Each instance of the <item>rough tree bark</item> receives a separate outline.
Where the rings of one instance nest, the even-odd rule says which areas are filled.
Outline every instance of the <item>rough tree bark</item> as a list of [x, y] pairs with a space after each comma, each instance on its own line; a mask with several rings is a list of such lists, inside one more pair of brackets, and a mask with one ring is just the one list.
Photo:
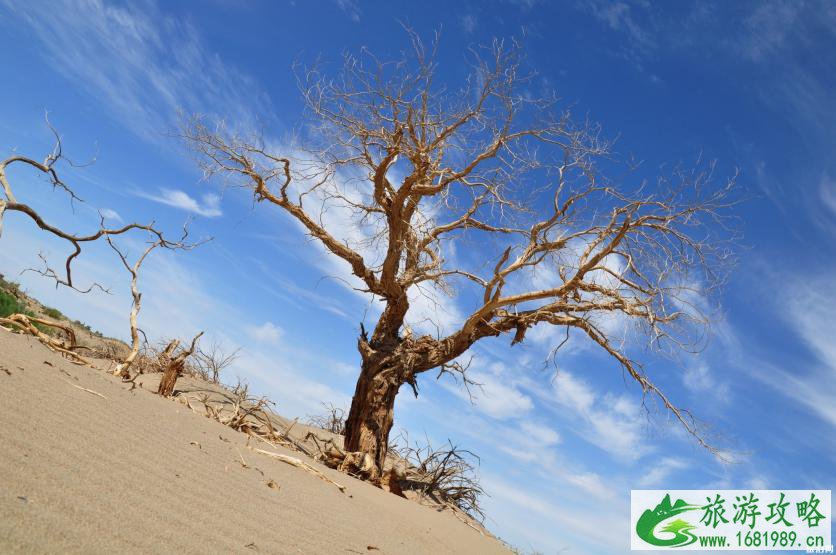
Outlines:
[[394, 420], [394, 410], [395, 400], [403, 381], [399, 375], [402, 367], [396, 363], [392, 366], [387, 366], [371, 361], [363, 360], [351, 406], [346, 422], [345, 449], [350, 452], [359, 452], [371, 454], [376, 468], [369, 474], [372, 479], [378, 478], [383, 468], [388, 447], [388, 439]]
[[[694, 170], [675, 169], [652, 186], [608, 179], [598, 167], [616, 163], [597, 125], [574, 122], [569, 110], [558, 110], [556, 96], [531, 97], [531, 79], [516, 47], [507, 48], [500, 40], [467, 53], [471, 74], [457, 90], [436, 82], [436, 60], [412, 33], [413, 52], [403, 59], [385, 63], [372, 55], [348, 56], [336, 78], [323, 76], [316, 67], [302, 71], [298, 77], [307, 110], [314, 122], [300, 144], [284, 145], [285, 155], [274, 153], [265, 145], [281, 143], [229, 132], [221, 123], [210, 127], [198, 116], [185, 124], [183, 136], [202, 156], [206, 177], [218, 174], [250, 189], [256, 202], [273, 204], [294, 219], [333, 256], [347, 263], [354, 277], [351, 286], [371, 296], [382, 311], [370, 335], [363, 328], [358, 342], [361, 367], [346, 426], [345, 451], [373, 459], [374, 468], [364, 473], [374, 480], [381, 476], [398, 392], [405, 383], [418, 395], [417, 376], [434, 369], [469, 383], [460, 357], [480, 339], [512, 333], [511, 344], [521, 343], [532, 326], [554, 326], [590, 340], [612, 356], [648, 395], [655, 397], [703, 446], [714, 452], [687, 411], [680, 409], [659, 390], [620, 341], [600, 322], [603, 314], [633, 321], [654, 348], [693, 346], [692, 330], [706, 321], [694, 299], [721, 283], [728, 254], [724, 211], [731, 205], [734, 177], [717, 186], [712, 178], [713, 164], [698, 163]], [[408, 325], [410, 293], [451, 292], [454, 286], [470, 292], [460, 297], [466, 316], [461, 323], [415, 337]], [[449, 259], [453, 240], [480, 245], [480, 257]]]

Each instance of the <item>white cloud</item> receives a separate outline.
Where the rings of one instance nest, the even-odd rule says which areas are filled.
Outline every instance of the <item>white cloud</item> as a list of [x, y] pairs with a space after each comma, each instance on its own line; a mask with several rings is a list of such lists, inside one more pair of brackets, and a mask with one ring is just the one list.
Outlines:
[[221, 216], [222, 212], [220, 208], [220, 197], [213, 193], [208, 193], [202, 196], [202, 201], [196, 200], [183, 191], [170, 189], [160, 189], [160, 193], [157, 195], [148, 194], [143, 192], [135, 192], [137, 196], [162, 204], [180, 209], [209, 218]]
[[625, 396], [617, 396], [609, 393], [602, 395], [597, 394], [586, 382], [565, 371], [560, 371], [554, 382], [554, 394], [558, 403], [570, 409], [573, 416], [580, 419], [585, 431], [579, 436], [618, 458], [628, 460], [637, 460], [651, 450], [641, 431], [643, 420], [641, 410], [634, 401]]
[[476, 30], [478, 23], [476, 16], [471, 13], [469, 13], [463, 16], [462, 16], [460, 21], [463, 29], [466, 34], [472, 34]]
[[360, 21], [362, 11], [354, 0], [335, 0], [335, 2], [340, 10], [341, 10], [350, 16], [350, 17], [355, 23]]
[[6, 3], [10, 13], [17, 16], [42, 43], [47, 63], [100, 102], [114, 119], [145, 139], [158, 142], [177, 120], [178, 112], [216, 114], [247, 128], [255, 128], [260, 116], [272, 117], [272, 109], [268, 98], [250, 77], [225, 64], [186, 19], [164, 14], [152, 0], [137, 4], [117, 5], [98, 0], [79, 2], [63, 0], [44, 10], [36, 3]]
[[686, 388], [693, 393], [698, 394], [710, 393], [713, 398], [726, 402], [729, 400], [729, 387], [727, 383], [718, 382], [708, 365], [703, 363], [698, 363], [685, 369], [682, 379]]
[[576, 378], [570, 373], [564, 371], [559, 374], [555, 382], [555, 391], [558, 401], [580, 412], [587, 412], [591, 410], [596, 399], [595, 393], [590, 389], [586, 383]]
[[652, 465], [650, 469], [638, 482], [640, 487], [645, 488], [663, 488], [670, 485], [663, 482], [676, 471], [685, 469], [690, 466], [687, 462], [681, 459], [673, 457], [665, 457]]
[[254, 338], [261, 342], [268, 343], [277, 343], [281, 338], [283, 334], [283, 330], [271, 322], [268, 321], [260, 326], [251, 328], [251, 331]]
[[802, 7], [801, 3], [776, 1], [759, 3], [756, 8], [743, 22], [741, 32], [735, 34], [737, 51], [743, 57], [752, 61], [759, 61], [769, 58], [784, 46], [793, 30]]
[[[653, 54], [657, 47], [656, 38], [651, 27], [643, 23], [639, 23], [641, 19], [647, 15], [647, 10], [640, 9], [647, 7], [621, 1], [589, 0], [579, 5], [612, 30], [625, 35], [626, 40], [620, 41], [617, 54], [621, 57], [631, 62], [641, 69], [645, 58]], [[637, 8], [634, 12], [633, 8]]]
[[757, 475], [759, 476], [754, 476], [747, 480], [746, 484], [746, 488], [758, 490], [770, 489], [770, 484], [768, 479], [763, 476]]
[[529, 420], [520, 421], [520, 429], [528, 437], [539, 443], [541, 447], [549, 447], [558, 444], [561, 439], [560, 435], [550, 427]]
[[425, 284], [419, 288], [415, 286], [408, 291], [408, 296], [410, 307], [407, 323], [420, 333], [442, 337], [453, 332], [463, 322], [464, 318], [454, 300], [437, 286], [433, 284]]
[[787, 369], [778, 367], [773, 362], [763, 361], [748, 365], [752, 376], [762, 381], [780, 393], [793, 399], [836, 428], [836, 404], [832, 403], [836, 395], [836, 343], [833, 339], [836, 334], [836, 283], [832, 278], [836, 269], [829, 268], [819, 275], [805, 275], [801, 277], [773, 276], [771, 290], [781, 292], [776, 298], [775, 311], [785, 318], [788, 330], [792, 330], [815, 358], [817, 363]]
[[822, 203], [826, 207], [834, 214], [836, 214], [836, 182], [828, 177], [830, 176], [825, 176], [820, 180], [819, 191], [819, 196]]
[[329, 402], [340, 407], [349, 407], [351, 398], [335, 386], [324, 376], [318, 380], [310, 376], [311, 372], [307, 368], [308, 364], [325, 366], [330, 366], [326, 360], [307, 361], [304, 367], [292, 360], [284, 350], [278, 352], [272, 346], [269, 350], [247, 349], [242, 354], [231, 371], [236, 371], [245, 378], [252, 378], [261, 390], [269, 392], [270, 399], [276, 403], [277, 412], [287, 417], [312, 415], [322, 411], [321, 402]]
[[101, 214], [105, 219], [107, 219], [119, 222], [123, 221], [120, 215], [114, 210], [110, 208], [103, 208], [99, 210]]
[[[591, 503], [577, 503], [568, 508], [559, 503], [548, 493], [533, 494], [492, 476], [484, 476], [483, 484], [494, 500], [492, 504], [497, 508], [494, 518], [500, 519], [505, 525], [512, 521], [516, 530], [525, 533], [527, 539], [555, 552], [565, 551], [567, 546], [572, 546], [571, 552], [586, 553], [598, 552], [605, 553], [614, 553], [623, 551], [629, 532], [629, 506], [625, 512], [611, 509], [615, 507], [624, 508], [624, 502], [603, 505], [597, 499]], [[601, 534], [599, 522], [607, 522], [612, 534]], [[555, 539], [555, 535], [549, 532], [555, 528], [561, 530], [559, 544]], [[526, 520], [513, 522], [521, 518]]]
[[[490, 416], [499, 420], [519, 417], [533, 410], [533, 403], [531, 399], [516, 388], [496, 376], [476, 370], [468, 371], [469, 378], [482, 385], [478, 388], [470, 387], [474, 405]], [[449, 386], [461, 398], [468, 399], [465, 391], [456, 384]]]
[[584, 491], [603, 499], [614, 497], [613, 487], [605, 485], [600, 475], [590, 472], [573, 473], [569, 472], [562, 475], [565, 480]]

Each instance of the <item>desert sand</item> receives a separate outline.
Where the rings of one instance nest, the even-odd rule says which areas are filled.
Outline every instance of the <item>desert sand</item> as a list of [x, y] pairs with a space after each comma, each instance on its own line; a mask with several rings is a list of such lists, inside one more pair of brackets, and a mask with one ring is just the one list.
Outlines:
[[[0, 330], [0, 553], [406, 553], [509, 553], [501, 542], [464, 524], [448, 511], [440, 512], [394, 495], [306, 458], [307, 462], [347, 488], [345, 492], [313, 475], [248, 449], [247, 436], [196, 413], [179, 402], [154, 395], [151, 387], [129, 391], [129, 387], [104, 371], [71, 364], [33, 338]], [[299, 458], [300, 453], [262, 445], [266, 449]]]

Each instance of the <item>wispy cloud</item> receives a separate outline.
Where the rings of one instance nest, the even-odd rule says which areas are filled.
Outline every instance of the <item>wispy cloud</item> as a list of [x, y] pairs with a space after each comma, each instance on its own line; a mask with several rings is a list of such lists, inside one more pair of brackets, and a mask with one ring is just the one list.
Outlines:
[[478, 23], [477, 17], [473, 13], [468, 13], [461, 17], [460, 21], [462, 28], [466, 34], [471, 34], [477, 29]]
[[361, 16], [362, 11], [354, 0], [334, 0], [339, 9], [348, 14], [351, 19], [355, 22], [360, 22]]
[[[506, 368], [504, 364], [497, 361], [491, 363], [483, 356], [477, 353], [470, 361], [470, 367], [467, 372], [468, 379], [474, 381], [479, 386], [470, 386], [468, 391], [458, 383], [454, 383], [450, 380], [442, 380], [442, 386], [458, 397], [472, 403], [476, 409], [498, 420], [505, 420], [519, 418], [529, 413], [534, 407], [534, 403], [531, 398], [520, 390], [515, 383], [514, 371]], [[544, 429], [540, 428], [541, 433], [551, 438], [556, 442], [560, 438], [553, 432], [548, 432]]]
[[727, 402], [729, 399], [729, 387], [727, 383], [718, 381], [711, 369], [706, 363], [697, 363], [685, 369], [682, 379], [685, 386], [688, 390], [695, 394], [703, 394], [710, 393], [712, 398]]
[[611, 2], [603, 0], [592, 0], [580, 4], [584, 10], [588, 12], [611, 30], [625, 35], [626, 39], [615, 53], [640, 68], [642, 67], [645, 59], [652, 55], [657, 47], [657, 42], [651, 26], [640, 23], [640, 16], [644, 18], [649, 17], [649, 11], [646, 6], [642, 6], [621, 1]]
[[476, 408], [493, 418], [501, 420], [520, 417], [530, 412], [534, 407], [532, 399], [523, 393], [511, 383], [499, 376], [480, 370], [468, 370], [468, 378], [481, 385], [475, 387], [471, 385], [469, 394], [465, 389], [458, 384], [447, 380], [443, 382], [444, 386], [460, 398], [465, 400], [472, 401]]
[[211, 193], [205, 193], [200, 201], [192, 197], [184, 191], [171, 189], [160, 189], [159, 194], [150, 194], [143, 192], [134, 192], [135, 195], [158, 203], [177, 208], [202, 216], [210, 218], [223, 215], [220, 206], [220, 198], [217, 194]]
[[665, 457], [655, 463], [649, 471], [638, 482], [639, 486], [643, 488], [661, 488], [666, 487], [665, 481], [676, 471], [686, 469], [690, 466], [689, 463], [682, 459], [674, 457]]
[[775, 54], [775, 52], [784, 46], [793, 29], [802, 9], [802, 3], [779, 0], [763, 2], [757, 5], [756, 9], [744, 19], [741, 32], [735, 35], [735, 46], [738, 53], [743, 57], [752, 61], [761, 61]]
[[820, 274], [791, 277], [775, 275], [771, 279], [775, 285], [769, 290], [782, 292], [776, 299], [775, 312], [782, 315], [791, 334], [792, 330], [813, 357], [816, 362], [783, 369], [772, 362], [759, 361], [750, 368], [752, 375], [803, 406], [829, 424], [836, 428], [836, 404], [832, 403], [836, 395], [836, 343], [833, 339], [836, 334], [836, 283], [833, 279], [834, 269], [830, 268]]
[[[539, 494], [522, 490], [503, 480], [492, 476], [485, 476], [483, 481], [499, 505], [503, 507], [501, 518], [515, 520], [521, 517], [528, 519], [529, 523], [519, 522], [515, 526], [526, 529], [526, 537], [557, 552], [565, 551], [568, 545], [572, 547], [571, 552], [585, 553], [600, 552], [612, 553], [619, 552], [624, 548], [625, 541], [621, 538], [628, 537], [629, 525], [629, 518], [626, 513], [601, 508], [601, 504], [597, 500], [592, 506], [576, 505], [570, 508], [563, 507], [547, 494]], [[557, 542], [553, 536], [545, 532], [545, 522], [569, 532]], [[594, 523], [606, 521], [613, 534], [601, 534], [598, 526]], [[529, 521], [533, 518], [541, 521], [539, 527]], [[508, 506], [517, 508], [509, 511]]]
[[281, 338], [283, 334], [283, 330], [271, 322], [268, 321], [259, 326], [251, 328], [254, 338], [261, 342], [268, 343], [277, 343]]
[[554, 392], [556, 401], [573, 412], [574, 416], [579, 417], [584, 430], [580, 437], [618, 458], [626, 460], [637, 460], [653, 449], [645, 439], [642, 430], [644, 419], [639, 405], [627, 397], [614, 395], [610, 393], [600, 394], [584, 381], [565, 371], [561, 371], [554, 381]]
[[176, 124], [179, 110], [188, 113], [210, 113], [251, 128], [257, 124], [258, 116], [271, 118], [272, 108], [268, 98], [251, 78], [225, 63], [187, 20], [162, 13], [152, 0], [134, 4], [116, 5], [97, 0], [80, 3], [64, 0], [44, 10], [39, 3], [4, 3], [10, 13], [16, 16], [42, 44], [47, 63], [100, 102], [114, 119], [144, 138], [157, 141]]
[[110, 208], [103, 208], [99, 210], [102, 217], [106, 219], [111, 220], [118, 222], [123, 221], [122, 217], [114, 210]]

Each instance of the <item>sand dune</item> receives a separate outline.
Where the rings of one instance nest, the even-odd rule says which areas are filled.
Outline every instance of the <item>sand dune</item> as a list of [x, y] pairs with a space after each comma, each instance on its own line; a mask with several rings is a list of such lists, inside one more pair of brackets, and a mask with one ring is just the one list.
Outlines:
[[[183, 405], [140, 389], [130, 393], [125, 385], [104, 372], [70, 364], [33, 339], [0, 331], [0, 552], [7, 553], [413, 553], [508, 553], [501, 543], [463, 524], [448, 512], [442, 513], [395, 496], [311, 461], [322, 472], [347, 487], [346, 493], [310, 474], [247, 449], [245, 435], [196, 414]], [[298, 453], [269, 448], [298, 458]]]

